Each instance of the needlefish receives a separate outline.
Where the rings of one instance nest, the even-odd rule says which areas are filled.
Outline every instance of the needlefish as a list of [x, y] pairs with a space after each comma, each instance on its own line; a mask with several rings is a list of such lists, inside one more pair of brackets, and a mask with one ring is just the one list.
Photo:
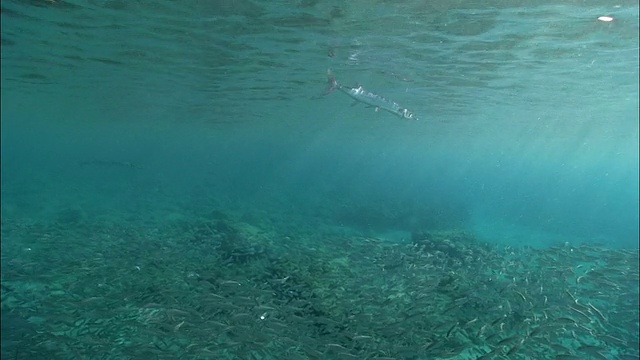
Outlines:
[[324, 94], [326, 95], [337, 89], [356, 100], [355, 105], [359, 102], [375, 108], [375, 111], [382, 109], [405, 119], [414, 120], [418, 120], [415, 114], [406, 108], [401, 106], [395, 102], [367, 90], [360, 85], [353, 87], [343, 85], [337, 82], [331, 70], [328, 70], [328, 87]]

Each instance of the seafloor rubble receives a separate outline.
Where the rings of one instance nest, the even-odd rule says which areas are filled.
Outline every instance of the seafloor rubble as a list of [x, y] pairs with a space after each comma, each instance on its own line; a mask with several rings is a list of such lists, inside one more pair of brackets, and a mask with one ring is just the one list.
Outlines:
[[12, 333], [3, 337], [3, 358], [20, 359], [501, 359], [638, 359], [638, 249], [609, 249], [603, 246], [566, 244], [544, 249], [506, 247], [477, 242], [471, 234], [460, 231], [417, 232], [401, 243], [373, 237], [339, 235], [316, 228], [284, 233], [236, 220], [219, 212], [201, 219], [175, 221], [165, 225], [89, 223], [85, 220], [62, 223], [28, 223], [2, 219], [2, 321]]

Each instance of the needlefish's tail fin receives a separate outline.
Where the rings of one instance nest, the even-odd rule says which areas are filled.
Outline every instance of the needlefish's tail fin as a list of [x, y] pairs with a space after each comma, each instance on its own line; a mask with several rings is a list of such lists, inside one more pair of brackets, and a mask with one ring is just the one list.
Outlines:
[[330, 93], [337, 88], [341, 87], [340, 86], [335, 79], [334, 75], [333, 74], [330, 69], [327, 72], [328, 80], [327, 89], [326, 87], [325, 91], [318, 95], [312, 96], [311, 99], [320, 99]]
[[328, 83], [327, 87], [323, 95], [326, 95], [330, 93], [334, 90], [339, 87], [339, 85], [336, 80], [331, 70], [329, 68], [327, 71]]

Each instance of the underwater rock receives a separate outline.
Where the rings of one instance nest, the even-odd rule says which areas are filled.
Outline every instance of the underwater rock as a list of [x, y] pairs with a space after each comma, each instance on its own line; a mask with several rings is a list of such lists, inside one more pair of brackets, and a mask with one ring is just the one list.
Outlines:
[[219, 241], [218, 248], [222, 257], [227, 262], [244, 263], [255, 259], [265, 254], [266, 246], [259, 242], [266, 242], [265, 238], [256, 233], [259, 231], [248, 224], [240, 223], [235, 223], [229, 220], [218, 220], [214, 226], [214, 230], [219, 236]]
[[76, 225], [84, 221], [86, 216], [83, 210], [79, 208], [68, 208], [58, 212], [55, 216], [55, 222], [61, 225]]
[[35, 335], [36, 331], [34, 325], [21, 316], [13, 312], [3, 309], [2, 314], [1, 328], [2, 328], [2, 359], [13, 358], [17, 358], [20, 353], [24, 341], [30, 337]]

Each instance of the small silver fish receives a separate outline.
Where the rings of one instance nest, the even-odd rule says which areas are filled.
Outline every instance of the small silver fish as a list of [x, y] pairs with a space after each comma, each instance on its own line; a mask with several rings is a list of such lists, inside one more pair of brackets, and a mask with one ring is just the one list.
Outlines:
[[381, 96], [366, 90], [361, 86], [351, 87], [339, 84], [330, 70], [328, 70], [328, 87], [324, 94], [325, 95], [330, 93], [336, 89], [348, 95], [357, 101], [373, 107], [377, 110], [382, 109], [399, 116], [402, 118], [412, 120], [418, 120], [414, 113], [394, 102]]

